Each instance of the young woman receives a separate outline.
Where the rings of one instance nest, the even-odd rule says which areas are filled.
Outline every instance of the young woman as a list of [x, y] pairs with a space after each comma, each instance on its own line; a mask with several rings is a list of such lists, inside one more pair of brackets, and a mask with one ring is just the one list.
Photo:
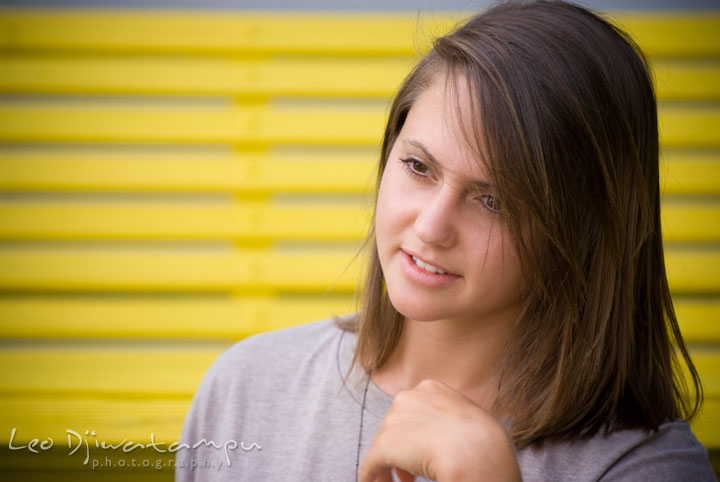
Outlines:
[[[453, 33], [441, 38], [405, 81], [392, 106], [382, 148], [374, 228], [369, 237], [370, 261], [359, 315], [254, 337], [235, 345], [214, 364], [197, 393], [183, 431], [176, 472], [178, 480], [380, 480], [424, 478], [440, 481], [590, 480], [716, 480], [704, 451], [685, 422], [697, 412], [702, 389], [679, 332], [666, 280], [660, 226], [656, 103], [645, 60], [629, 37], [585, 9], [563, 2], [505, 2], [480, 14]], [[678, 362], [689, 366], [691, 390], [687, 390]]]

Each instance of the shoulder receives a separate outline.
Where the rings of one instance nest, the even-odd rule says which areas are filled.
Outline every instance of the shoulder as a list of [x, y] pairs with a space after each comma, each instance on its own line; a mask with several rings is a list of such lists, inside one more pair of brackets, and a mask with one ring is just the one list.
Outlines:
[[[183, 439], [196, 438], [203, 433], [214, 433], [227, 437], [226, 431], [248, 418], [263, 416], [284, 404], [290, 404], [305, 393], [308, 383], [324, 378], [341, 380], [337, 373], [337, 349], [344, 336], [355, 337], [352, 333], [345, 332], [337, 326], [334, 320], [325, 320], [283, 330], [261, 334], [240, 341], [221, 354], [209, 368], [196, 391], [184, 424]], [[284, 397], [277, 397], [280, 392]]]
[[[342, 330], [333, 318], [282, 330], [264, 333], [247, 338], [233, 345], [219, 356], [206, 373], [195, 395], [196, 402], [216, 406], [223, 401], [234, 404], [271, 397], [279, 393], [291, 394], [289, 389], [299, 382], [323, 379], [342, 380], [338, 366], [339, 350], [354, 344], [356, 334]], [[298, 388], [297, 393], [303, 392]]]
[[354, 334], [345, 332], [337, 326], [334, 320], [330, 319], [286, 329], [256, 335], [238, 342], [221, 354], [208, 371], [203, 383], [211, 383], [216, 380], [230, 381], [240, 379], [266, 379], [267, 376], [285, 373], [296, 373], [299, 366], [308, 364], [308, 362], [325, 363], [335, 360], [338, 343], [343, 336], [354, 336]]
[[670, 481], [717, 481], [716, 477], [709, 462], [707, 451], [692, 432], [687, 422], [682, 419], [662, 424], [657, 431], [646, 432], [640, 431], [620, 431], [614, 438], [626, 449], [602, 477], [603, 481], [665, 480]]
[[331, 318], [329, 319], [281, 330], [259, 334], [245, 339], [237, 343], [225, 351], [214, 364], [212, 369], [219, 370], [236, 369], [239, 364], [247, 362], [255, 364], [259, 362], [285, 361], [320, 351], [336, 342], [344, 333]]
[[710, 465], [706, 449], [700, 444], [685, 421], [678, 420], [662, 424], [657, 431], [621, 430], [608, 435], [600, 434], [585, 440], [566, 442], [548, 443], [540, 449], [527, 448], [518, 453], [525, 480], [548, 480], [548, 475], [553, 480], [649, 481], [717, 481]]

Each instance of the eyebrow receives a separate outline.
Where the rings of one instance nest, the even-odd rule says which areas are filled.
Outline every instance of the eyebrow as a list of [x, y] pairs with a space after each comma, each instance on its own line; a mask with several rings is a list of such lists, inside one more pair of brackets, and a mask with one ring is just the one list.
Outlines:
[[[427, 158], [431, 163], [439, 168], [443, 168], [442, 164], [440, 164], [424, 145], [420, 142], [411, 139], [403, 138], [403, 142], [419, 149], [424, 153]], [[474, 179], [470, 181], [470, 185], [476, 190], [483, 191], [487, 191], [492, 187], [488, 182], [480, 180]]]

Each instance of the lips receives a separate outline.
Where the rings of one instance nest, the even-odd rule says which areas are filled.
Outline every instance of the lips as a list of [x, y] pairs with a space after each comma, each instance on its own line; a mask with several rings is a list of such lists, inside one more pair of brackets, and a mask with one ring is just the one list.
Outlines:
[[423, 269], [431, 273], [436, 274], [436, 273], [441, 275], [446, 273], [446, 272], [437, 267], [430, 264], [424, 262], [415, 256], [410, 256], [416, 266], [418, 266]]
[[[461, 278], [461, 276], [445, 272], [441, 274], [436, 271], [434, 273], [420, 266], [412, 258], [416, 256], [403, 251], [400, 258], [400, 266], [407, 279], [415, 285], [433, 289], [446, 287], [454, 283]], [[436, 265], [429, 265], [433, 268], [437, 269]], [[428, 265], [425, 261], [420, 260], [423, 264]]]
[[444, 275], [455, 275], [452, 273], [450, 273], [448, 269], [438, 263], [428, 260], [422, 258], [416, 254], [410, 251], [403, 251], [410, 258], [412, 263], [416, 266], [428, 272], [433, 274]]

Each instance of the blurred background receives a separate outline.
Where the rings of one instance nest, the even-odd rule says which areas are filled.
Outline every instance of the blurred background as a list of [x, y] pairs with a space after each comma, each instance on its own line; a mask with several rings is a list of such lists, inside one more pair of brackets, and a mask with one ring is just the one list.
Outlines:
[[[0, 470], [3, 480], [86, 479], [172, 479], [172, 455], [149, 447], [125, 453], [95, 445], [124, 442], [170, 444], [176, 441], [192, 396], [207, 367], [230, 343], [253, 334], [355, 311], [353, 297], [364, 260], [355, 257], [369, 226], [375, 163], [388, 105], [397, 87], [432, 39], [489, 2], [384, 0], [361, 1], [128, 1], [0, 1], [0, 400]], [[716, 463], [720, 460], [720, 5], [717, 0], [670, 1], [578, 1], [603, 12], [634, 35], [651, 59], [660, 105], [663, 170], [664, 232], [671, 285], [681, 325], [706, 386], [706, 408], [693, 427]]]

